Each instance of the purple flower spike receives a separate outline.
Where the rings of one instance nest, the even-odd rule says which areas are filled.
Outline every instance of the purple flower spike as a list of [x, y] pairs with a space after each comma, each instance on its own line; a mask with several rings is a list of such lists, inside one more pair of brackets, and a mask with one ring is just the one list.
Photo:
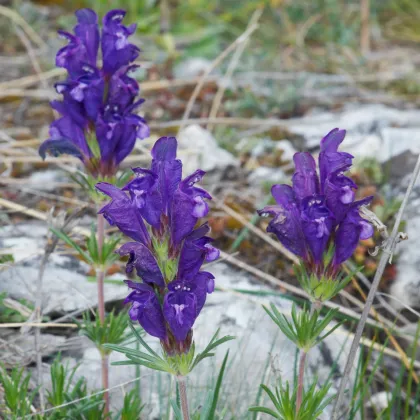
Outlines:
[[[355, 191], [358, 187], [351, 178], [345, 176], [344, 172], [351, 167], [353, 156], [349, 154], [338, 150], [345, 137], [345, 131], [337, 128], [328, 133], [321, 141], [318, 166], [320, 171], [318, 176], [315, 159], [308, 153], [295, 153], [294, 160], [296, 169], [293, 178], [293, 188], [287, 185], [273, 185], [272, 194], [277, 204], [265, 207], [259, 214], [273, 217], [268, 226], [266, 231], [274, 233], [285, 247], [303, 260], [304, 264], [310, 272], [314, 272], [320, 275], [327, 273], [331, 275], [337, 272], [339, 265], [351, 257], [360, 239], [370, 238], [373, 234], [373, 226], [359, 215], [359, 208], [370, 203], [373, 197], [367, 197], [359, 201], [355, 201]], [[335, 248], [335, 253], [332, 263], [332, 267], [324, 267], [324, 255], [331, 245]]]
[[138, 321], [147, 333], [162, 340], [163, 340], [167, 337], [165, 322], [160, 304], [152, 288], [145, 284], [132, 282], [126, 279], [125, 283], [133, 290], [125, 300], [124, 303], [133, 303], [129, 311], [129, 315], [132, 321]]
[[[69, 42], [56, 54], [56, 66], [65, 68], [69, 74], [67, 80], [57, 83], [56, 88], [57, 92], [63, 95], [63, 102], [55, 101], [50, 105], [66, 119], [65, 124], [71, 128], [65, 130], [67, 134], [52, 135], [40, 148], [40, 154], [44, 159], [47, 152], [54, 155], [65, 153], [75, 155], [81, 159], [88, 173], [97, 178], [107, 178], [115, 175], [119, 165], [133, 150], [136, 140], [148, 137], [150, 133], [146, 121], [134, 111], [145, 101], [137, 98], [140, 90], [137, 81], [127, 74], [138, 66], [130, 64], [138, 55], [139, 49], [128, 42], [126, 38], [135, 31], [135, 26], [124, 27], [121, 22], [126, 12], [119, 10], [110, 11], [104, 18], [104, 25], [101, 38], [97, 14], [92, 9], [80, 9], [76, 13], [78, 23], [74, 28], [74, 34], [62, 30], [58, 33]], [[99, 69], [98, 60], [98, 50], [101, 42], [103, 67]], [[52, 128], [56, 125], [64, 125], [63, 121], [52, 123]]]
[[[212, 293], [215, 287], [214, 275], [201, 270], [203, 263], [216, 260], [221, 252], [212, 245], [213, 241], [208, 235], [210, 229], [207, 222], [197, 226], [200, 218], [208, 213], [207, 199], [211, 198], [207, 192], [196, 185], [204, 177], [204, 171], [198, 170], [181, 181], [182, 173], [182, 162], [176, 158], [177, 142], [174, 137], [161, 137], [151, 150], [152, 158], [151, 168], [133, 168], [134, 178], [121, 189], [103, 182], [96, 185], [97, 189], [110, 197], [111, 201], [100, 210], [111, 224], [115, 225], [125, 234], [136, 241], [124, 244], [117, 252], [121, 255], [129, 255], [126, 269], [127, 273], [136, 273], [143, 283], [127, 283], [136, 290], [130, 294], [126, 301], [133, 302], [129, 313], [133, 320], [138, 320], [147, 332], [160, 338], [163, 350], [169, 355], [181, 354], [189, 351], [192, 341], [192, 328], [206, 301], [207, 294]], [[155, 324], [150, 321], [159, 318], [162, 313], [168, 337], [163, 338], [163, 327], [158, 335]]]

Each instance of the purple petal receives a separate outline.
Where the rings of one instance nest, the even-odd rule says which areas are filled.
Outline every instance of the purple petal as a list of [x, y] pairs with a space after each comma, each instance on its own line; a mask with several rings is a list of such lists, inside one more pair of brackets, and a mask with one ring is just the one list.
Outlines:
[[70, 77], [75, 78], [79, 77], [83, 72], [82, 68], [84, 64], [89, 62], [89, 59], [87, 50], [81, 39], [74, 35], [64, 31], [58, 31], [59, 35], [69, 41], [68, 45], [64, 46], [57, 52], [56, 59], [56, 66], [66, 68], [69, 73]]
[[[80, 153], [85, 158], [89, 158], [91, 155], [89, 148], [86, 141], [83, 129], [78, 125], [67, 115], [56, 120], [51, 123], [49, 132], [50, 134], [50, 141], [43, 146], [43, 151], [47, 150], [46, 145], [50, 146], [50, 153], [54, 147], [55, 149], [54, 153], [67, 153], [79, 157]], [[58, 140], [58, 144], [53, 144], [52, 140]], [[73, 147], [69, 146], [71, 142], [75, 146]]]
[[47, 152], [53, 156], [58, 156], [62, 154], [66, 154], [71, 155], [77, 157], [83, 161], [83, 156], [81, 152], [70, 140], [63, 138], [59, 139], [48, 139], [43, 142], [40, 146], [38, 151], [40, 156], [45, 160]]
[[157, 227], [160, 225], [160, 220], [163, 209], [163, 205], [161, 196], [157, 188], [157, 175], [152, 171], [140, 168], [133, 168], [133, 170], [136, 174], [136, 178], [128, 183], [123, 189], [129, 191], [134, 203], [139, 210], [143, 218], [152, 226]]
[[153, 158], [151, 168], [158, 176], [158, 189], [161, 193], [163, 208], [166, 214], [168, 214], [174, 194], [178, 187], [181, 180], [182, 172], [182, 164], [180, 160], [176, 159], [177, 143], [175, 137], [162, 137], [156, 141], [151, 153]]
[[199, 218], [206, 216], [208, 214], [209, 208], [204, 199], [212, 199], [209, 193], [203, 189], [194, 186], [196, 182], [200, 181], [205, 173], [203, 170], [197, 170], [191, 175], [187, 177], [179, 183], [179, 188], [174, 194], [171, 214], [172, 230], [172, 236], [173, 244], [176, 245], [180, 243], [186, 236], [190, 234]]
[[192, 327], [197, 316], [197, 301], [196, 297], [193, 293], [186, 291], [170, 291], [165, 297], [163, 307], [164, 316], [173, 334], [177, 341], [183, 341]]
[[334, 219], [333, 215], [325, 205], [322, 197], [318, 196], [304, 200], [302, 218], [302, 226], [305, 237], [310, 249], [316, 263], [318, 263], [322, 260], [325, 249], [330, 238], [333, 227]]
[[135, 60], [139, 54], [139, 48], [128, 42], [128, 37], [133, 34], [135, 30], [135, 26], [131, 25], [128, 28], [121, 23], [126, 13], [124, 10], [112, 10], [106, 14], [103, 20], [103, 27], [101, 43], [103, 60], [103, 69], [106, 74], [111, 74], [120, 68], [127, 65]]
[[171, 161], [176, 159], [177, 151], [177, 141], [175, 137], [160, 137], [155, 143], [152, 149], [151, 154], [153, 159], [159, 161]]
[[153, 289], [145, 285], [137, 284], [127, 281], [128, 285], [135, 290], [126, 298], [125, 303], [132, 302], [132, 306], [129, 312], [130, 318], [133, 320], [137, 320], [147, 333], [155, 337], [162, 339], [166, 339], [166, 331], [165, 322], [161, 307]]
[[374, 229], [372, 225], [369, 222], [365, 221], [359, 221], [359, 225], [361, 226], [360, 240], [364, 240], [368, 239], [372, 237], [374, 233]]
[[339, 265], [348, 259], [352, 256], [359, 242], [360, 236], [362, 230], [362, 226], [347, 221], [343, 221], [340, 225], [336, 232], [335, 241], [335, 247], [334, 264]]
[[[140, 243], [132, 242], [126, 243], [117, 250], [118, 254], [122, 256], [127, 255], [134, 256], [130, 260], [130, 265], [136, 268], [137, 275], [146, 283], [153, 283], [163, 288], [165, 285], [164, 279], [155, 257], [147, 247]], [[127, 267], [129, 269], [128, 264]]]
[[[205, 260], [212, 261], [218, 258], [220, 252], [211, 246], [212, 239], [204, 235], [208, 232], [208, 225], [203, 225], [191, 233], [185, 240], [181, 250], [178, 267], [178, 278], [183, 279], [189, 279], [195, 276], [199, 271], [202, 265]], [[204, 236], [196, 236], [201, 233]]]
[[332, 130], [321, 140], [320, 149], [321, 147], [321, 152], [332, 153], [337, 152], [338, 150], [339, 145], [341, 144], [344, 139], [346, 134], [346, 130], [341, 130], [338, 128], [336, 128]]
[[337, 265], [341, 264], [352, 256], [357, 246], [360, 239], [368, 239], [373, 235], [374, 231], [370, 223], [363, 219], [359, 214], [357, 207], [348, 213], [346, 217], [337, 229], [335, 239], [335, 249], [334, 264]]
[[335, 175], [330, 176], [326, 181], [324, 187], [324, 192], [325, 194], [327, 207], [331, 210], [335, 217], [337, 223], [341, 222], [351, 208], [351, 204], [354, 200], [355, 194], [354, 190], [358, 187], [351, 179], [342, 175]]
[[316, 172], [316, 163], [313, 157], [307, 152], [303, 152], [294, 154], [295, 169], [296, 167], [295, 173], [293, 176], [293, 189], [296, 197], [300, 200], [302, 200], [306, 197], [318, 194], [319, 192], [319, 183], [318, 176]]
[[72, 84], [64, 82], [55, 86], [57, 87], [61, 87], [66, 90], [61, 92], [64, 96], [64, 101], [53, 101], [50, 103], [51, 107], [61, 114], [64, 117], [68, 117], [72, 122], [80, 127], [86, 128], [88, 122], [83, 105], [72, 98], [68, 90], [74, 85]]
[[195, 281], [196, 287], [195, 292], [197, 299], [197, 317], [202, 309], [204, 305], [206, 300], [207, 294], [211, 294], [214, 290], [215, 286], [214, 277], [211, 273], [202, 271], [198, 273], [195, 277]]
[[292, 188], [286, 185], [274, 185], [272, 188], [272, 194], [279, 205], [268, 206], [257, 212], [262, 216], [272, 216], [273, 218], [270, 222], [267, 228], [267, 232], [274, 233], [282, 244], [293, 253], [303, 258], [307, 258], [307, 254], [305, 238], [302, 228], [299, 211], [294, 200], [294, 194]]
[[80, 38], [84, 45], [86, 49], [87, 53], [88, 61], [91, 65], [95, 65], [96, 61], [99, 44], [99, 32], [98, 19], [96, 14], [92, 9], [84, 8], [86, 9], [81, 9], [75, 12], [78, 22], [74, 29], [76, 36]]
[[172, 241], [174, 245], [178, 245], [183, 239], [191, 233], [194, 227], [197, 222], [198, 218], [193, 215], [194, 205], [193, 199], [178, 189], [173, 198], [173, 204], [171, 214], [171, 231]]
[[117, 108], [120, 113], [124, 112], [128, 107], [132, 105], [134, 100], [139, 92], [139, 86], [136, 80], [127, 75], [128, 72], [138, 67], [135, 65], [123, 67], [115, 72], [116, 73], [111, 77], [109, 85], [108, 102], [109, 106], [113, 109]]
[[111, 202], [107, 204], [100, 209], [99, 213], [104, 215], [104, 216], [111, 225], [116, 225], [122, 233], [123, 233], [134, 240], [146, 245], [150, 244], [150, 238], [148, 232], [140, 215], [129, 197], [122, 191], [116, 187], [108, 183], [101, 182], [95, 185], [97, 189], [112, 198]]

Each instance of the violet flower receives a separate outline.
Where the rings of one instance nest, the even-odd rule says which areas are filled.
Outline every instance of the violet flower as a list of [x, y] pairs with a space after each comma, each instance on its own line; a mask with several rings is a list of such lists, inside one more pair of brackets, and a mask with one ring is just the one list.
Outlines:
[[[60, 35], [67, 40], [68, 44], [59, 50], [56, 56], [56, 66], [67, 69], [68, 75], [66, 80], [56, 84], [56, 91], [64, 96], [62, 101], [52, 101], [51, 106], [62, 116], [51, 124], [49, 132], [50, 136], [39, 148], [40, 156], [45, 159], [47, 152], [55, 156], [65, 153], [78, 157], [83, 163], [89, 173], [95, 177], [109, 177], [115, 175], [118, 166], [132, 150], [137, 139], [143, 139], [149, 136], [149, 129], [144, 119], [134, 112], [143, 103], [143, 99], [136, 100], [139, 90], [138, 82], [127, 74], [138, 66], [130, 64], [139, 56], [139, 49], [128, 41], [128, 37], [135, 32], [136, 25], [124, 26], [122, 22], [126, 12], [122, 10], [112, 10], [105, 15], [101, 35], [96, 14], [92, 9], [81, 9], [76, 12], [77, 24], [74, 28], [74, 34], [59, 30]], [[98, 63], [99, 46], [101, 47], [102, 67]]]
[[204, 190], [194, 185], [204, 177], [204, 171], [199, 170], [182, 180], [182, 162], [176, 158], [177, 142], [174, 137], [162, 137], [155, 144], [152, 150], [152, 163], [150, 169], [134, 168], [135, 178], [121, 189], [105, 182], [97, 183], [96, 188], [110, 197], [111, 201], [100, 210], [109, 223], [116, 226], [135, 242], [125, 243], [117, 252], [121, 255], [128, 255], [127, 272], [135, 271], [141, 282], [125, 281], [132, 290], [125, 303], [131, 303], [130, 316], [133, 321], [138, 321], [149, 334], [159, 338], [166, 353], [170, 355], [188, 352], [192, 342], [192, 328], [206, 300], [206, 295], [214, 291], [214, 275], [200, 269], [204, 262], [213, 261], [219, 257], [219, 251], [212, 246], [212, 240], [208, 235], [210, 228], [206, 223], [197, 226], [200, 218], [206, 216], [209, 210], [206, 200], [212, 199], [210, 195]]
[[[277, 204], [268, 206], [259, 211], [259, 214], [272, 216], [267, 231], [275, 234], [281, 243], [289, 250], [301, 259], [308, 272], [316, 273], [318, 277], [325, 276], [331, 278], [337, 275], [341, 264], [351, 257], [360, 239], [369, 239], [373, 234], [373, 227], [368, 221], [361, 217], [359, 210], [361, 206], [369, 205], [373, 197], [367, 197], [356, 202], [354, 190], [358, 187], [353, 181], [343, 174], [351, 167], [353, 156], [347, 153], [339, 152], [338, 148], [345, 136], [345, 130], [340, 130], [336, 128], [326, 135], [321, 141], [319, 159], [319, 177], [315, 160], [308, 152], [296, 153], [294, 157], [295, 167], [295, 172], [292, 179], [292, 186], [284, 185], [274, 185], [271, 192]], [[324, 258], [327, 252], [333, 246], [333, 258]]]

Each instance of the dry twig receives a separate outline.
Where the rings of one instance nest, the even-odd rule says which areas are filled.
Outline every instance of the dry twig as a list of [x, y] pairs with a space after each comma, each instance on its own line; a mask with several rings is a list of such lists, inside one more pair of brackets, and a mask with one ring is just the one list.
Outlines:
[[370, 312], [378, 287], [386, 266], [395, 251], [395, 247], [400, 240], [400, 236], [399, 229], [404, 211], [411, 193], [419, 175], [420, 171], [420, 155], [419, 155], [416, 166], [413, 172], [410, 183], [408, 187], [402, 203], [399, 210], [394, 227], [384, 249], [367, 298], [364, 309], [358, 324], [344, 371], [333, 412], [332, 420], [337, 420], [339, 415], [338, 411], [340, 408], [351, 370], [353, 366], [360, 340]]
[[256, 30], [258, 26], [257, 24], [253, 24], [247, 28], [243, 34], [241, 35], [220, 54], [211, 64], [201, 77], [194, 90], [187, 104], [181, 123], [179, 131], [181, 131], [185, 124], [189, 118], [191, 112], [199, 93], [204, 85], [205, 81], [210, 74], [225, 58], [230, 52], [234, 50], [240, 45], [245, 42], [252, 33]]

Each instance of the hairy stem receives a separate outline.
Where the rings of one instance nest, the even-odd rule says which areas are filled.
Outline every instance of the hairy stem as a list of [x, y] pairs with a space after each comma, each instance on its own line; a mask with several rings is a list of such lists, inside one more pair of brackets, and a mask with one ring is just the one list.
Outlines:
[[190, 420], [188, 404], [188, 401], [186, 387], [186, 378], [183, 376], [177, 376], [177, 380], [178, 384], [181, 403], [181, 408], [183, 416], [183, 420]]
[[101, 351], [101, 359], [102, 381], [102, 385], [104, 390], [106, 390], [103, 395], [104, 396], [105, 406], [105, 414], [109, 412], [110, 405], [109, 392], [108, 393], [109, 385], [109, 369], [108, 365], [109, 365], [108, 357], [105, 353], [104, 355]]
[[[36, 287], [35, 304], [35, 311], [34, 309], [35, 317], [35, 322], [40, 323], [42, 322], [42, 288], [43, 278], [47, 262], [51, 254], [50, 249], [47, 243], [41, 263], [40, 269], [39, 269]], [[41, 338], [41, 331], [39, 327], [36, 327], [34, 333], [34, 340], [36, 356], [37, 385], [39, 388], [39, 395], [41, 410], [45, 410], [45, 399], [43, 379], [42, 370], [42, 361]]]
[[296, 403], [296, 418], [298, 418], [298, 416], [302, 402], [303, 393], [304, 379], [305, 364], [307, 353], [306, 351], [302, 350], [300, 350], [299, 370], [298, 379], [298, 385]]
[[332, 415], [332, 420], [337, 420], [339, 416], [338, 410], [340, 409], [349, 377], [351, 372], [360, 342], [363, 331], [375, 297], [376, 292], [385, 269], [388, 262], [391, 258], [395, 250], [396, 245], [399, 240], [399, 229], [403, 214], [409, 198], [420, 172], [420, 154], [419, 156], [403, 201], [398, 212], [391, 236], [387, 240], [385, 249], [384, 249], [368, 295], [366, 301], [362, 314], [358, 323], [342, 378], [334, 407]]
[[[97, 271], [98, 303], [98, 309], [100, 321], [103, 326], [105, 322], [105, 309], [104, 286], [104, 281], [105, 273], [103, 268], [98, 268]], [[98, 254], [101, 255], [104, 241], [105, 230], [104, 219], [102, 214], [98, 214], [97, 219], [97, 232]], [[108, 357], [101, 351], [102, 383], [103, 389], [107, 390], [109, 387]], [[109, 413], [109, 394], [107, 391], [104, 393], [105, 409], [105, 413]]]

